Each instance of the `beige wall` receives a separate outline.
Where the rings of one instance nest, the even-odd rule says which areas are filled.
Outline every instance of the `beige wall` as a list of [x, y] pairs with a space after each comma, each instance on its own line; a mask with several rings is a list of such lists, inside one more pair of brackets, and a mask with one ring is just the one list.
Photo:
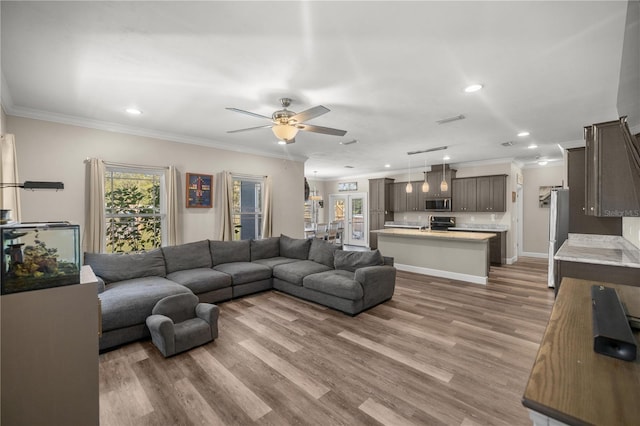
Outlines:
[[[303, 185], [303, 162], [265, 157], [149, 138], [12, 116], [7, 116], [7, 131], [15, 134], [20, 175], [23, 180], [62, 181], [66, 188], [61, 192], [45, 191], [22, 191], [22, 221], [42, 221], [67, 220], [81, 225], [84, 230], [85, 190], [85, 158], [96, 157], [108, 161], [151, 166], [176, 166], [179, 172], [180, 199], [184, 200], [184, 173], [189, 172], [212, 174], [225, 170], [237, 173], [273, 176], [273, 235], [285, 234], [295, 237], [303, 237], [304, 190]], [[213, 237], [213, 209], [186, 209], [182, 201], [179, 213], [179, 221], [184, 243]]]
[[0, 104], [0, 134], [4, 134], [7, 133], [6, 126], [6, 115], [4, 111], [4, 109]]
[[523, 232], [523, 253], [544, 254], [548, 253], [549, 212], [549, 208], [540, 208], [538, 200], [540, 186], [559, 186], [563, 184], [564, 169], [564, 165], [550, 166], [523, 169], [523, 176], [524, 180], [523, 191], [523, 223], [525, 224]]

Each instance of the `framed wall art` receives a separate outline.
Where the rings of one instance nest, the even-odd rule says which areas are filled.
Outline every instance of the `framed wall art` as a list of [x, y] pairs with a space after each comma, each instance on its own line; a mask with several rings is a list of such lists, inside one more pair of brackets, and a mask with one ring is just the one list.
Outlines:
[[209, 175], [192, 173], [186, 173], [186, 208], [212, 208], [212, 198], [213, 176]]

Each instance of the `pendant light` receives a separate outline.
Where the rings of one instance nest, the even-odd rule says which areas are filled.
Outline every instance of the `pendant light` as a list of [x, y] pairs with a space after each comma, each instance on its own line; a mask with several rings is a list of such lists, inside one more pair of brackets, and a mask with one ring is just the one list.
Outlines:
[[448, 191], [448, 185], [446, 181], [445, 172], [445, 157], [443, 157], [443, 179], [440, 185], [440, 189], [443, 193], [444, 192]]
[[413, 189], [411, 182], [411, 164], [409, 160], [409, 180], [405, 188], [406, 193], [412, 193]]
[[426, 158], [425, 161], [425, 166], [424, 177], [424, 181], [422, 185], [422, 192], [425, 193], [429, 192], [429, 185], [427, 181], [427, 173], [426, 166], [427, 168], [426, 162]]

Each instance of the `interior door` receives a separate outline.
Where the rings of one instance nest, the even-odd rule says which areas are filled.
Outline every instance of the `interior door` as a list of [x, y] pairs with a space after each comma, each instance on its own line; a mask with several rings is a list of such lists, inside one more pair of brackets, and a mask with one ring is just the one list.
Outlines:
[[330, 195], [330, 221], [343, 221], [344, 227], [342, 234], [342, 243], [348, 245], [368, 247], [368, 216], [367, 193], [353, 193], [348, 195], [336, 194]]

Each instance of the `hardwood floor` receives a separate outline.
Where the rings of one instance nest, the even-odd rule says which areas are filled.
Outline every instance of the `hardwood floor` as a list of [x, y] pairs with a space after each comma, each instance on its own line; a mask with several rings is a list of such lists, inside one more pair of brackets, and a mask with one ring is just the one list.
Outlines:
[[371, 424], [400, 425], [531, 425], [527, 412], [520, 400], [553, 304], [553, 291], [546, 288], [546, 259], [524, 258], [514, 265], [491, 267], [489, 285], [483, 286], [398, 271], [396, 290], [392, 300], [354, 317], [274, 291], [267, 292], [220, 304], [220, 337], [214, 342], [165, 360], [150, 341], [133, 343], [100, 356], [100, 419], [102, 425], [285, 425], [289, 424], [342, 425]]

